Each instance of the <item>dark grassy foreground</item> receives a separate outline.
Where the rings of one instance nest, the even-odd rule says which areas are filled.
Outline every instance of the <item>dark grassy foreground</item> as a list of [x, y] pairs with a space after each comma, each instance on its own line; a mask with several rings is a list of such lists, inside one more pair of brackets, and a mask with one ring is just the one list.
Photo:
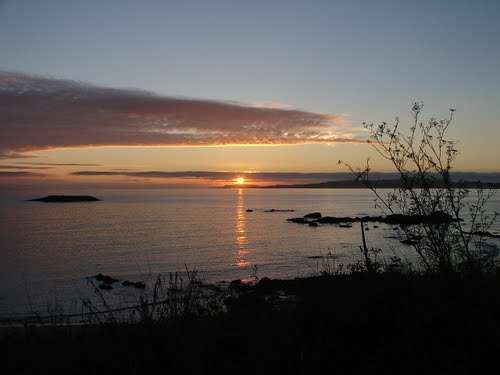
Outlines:
[[1, 373], [39, 373], [47, 369], [53, 374], [120, 373], [214, 373], [254, 374], [267, 373], [306, 374], [320, 372], [347, 374], [430, 374], [459, 374], [480, 373], [491, 367], [496, 371], [500, 354], [500, 281], [499, 277], [467, 279], [454, 275], [444, 277], [391, 274], [356, 273], [349, 275], [328, 276], [295, 280], [270, 280], [265, 278], [253, 287], [241, 287], [240, 296], [228, 302], [229, 311], [216, 317], [204, 318], [187, 317], [161, 323], [109, 324], [81, 326], [1, 328]]

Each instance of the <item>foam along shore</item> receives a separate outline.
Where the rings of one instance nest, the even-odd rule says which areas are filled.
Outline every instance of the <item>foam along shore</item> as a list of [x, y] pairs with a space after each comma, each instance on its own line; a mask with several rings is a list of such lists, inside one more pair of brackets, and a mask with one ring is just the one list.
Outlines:
[[92, 202], [99, 201], [101, 200], [97, 198], [92, 196], [84, 195], [79, 196], [67, 195], [48, 195], [48, 196], [26, 200], [27, 201], [51, 202]]

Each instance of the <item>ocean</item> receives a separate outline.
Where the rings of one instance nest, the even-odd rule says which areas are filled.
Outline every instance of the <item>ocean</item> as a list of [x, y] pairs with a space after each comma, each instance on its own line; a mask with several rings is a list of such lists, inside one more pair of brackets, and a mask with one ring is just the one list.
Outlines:
[[[214, 283], [255, 277], [292, 278], [317, 274], [323, 270], [322, 256], [330, 253], [332, 262], [348, 264], [360, 257], [361, 232], [359, 222], [348, 228], [328, 225], [313, 227], [286, 222], [286, 218], [299, 217], [315, 211], [330, 216], [352, 216], [379, 215], [381, 210], [375, 206], [373, 194], [363, 189], [205, 189], [58, 191], [32, 191], [24, 190], [1, 192], [0, 209], [0, 318], [35, 314], [46, 315], [63, 304], [66, 313], [77, 313], [82, 300], [93, 294], [93, 288], [88, 285], [87, 278], [100, 273], [122, 280], [151, 282], [158, 275], [174, 272], [185, 273], [186, 269], [198, 271], [198, 276], [204, 281]], [[411, 246], [400, 244], [391, 226], [378, 223], [369, 223], [366, 238], [369, 247], [381, 248], [388, 257], [394, 254], [411, 260], [414, 256]], [[24, 202], [28, 199], [44, 196], [49, 194], [92, 195], [101, 198], [101, 202], [62, 203]], [[124, 305], [138, 300], [141, 291], [117, 285], [113, 290], [103, 292], [115, 303]], [[500, 211], [500, 196], [495, 196], [488, 204], [488, 211]], [[500, 232], [498, 221], [490, 231]]]

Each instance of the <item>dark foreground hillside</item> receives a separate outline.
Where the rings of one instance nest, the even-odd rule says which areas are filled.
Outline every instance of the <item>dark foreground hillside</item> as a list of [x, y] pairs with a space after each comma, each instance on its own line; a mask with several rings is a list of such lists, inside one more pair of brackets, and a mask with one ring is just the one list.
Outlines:
[[311, 374], [325, 371], [335, 374], [463, 374], [480, 373], [491, 367], [497, 371], [500, 346], [500, 282], [498, 278], [465, 280], [457, 276], [439, 277], [408, 276], [388, 274], [376, 275], [358, 274], [281, 281], [265, 279], [253, 287], [242, 287], [239, 297], [228, 302], [229, 313], [209, 318], [184, 318], [164, 323], [134, 324], [108, 324], [89, 326], [1, 328], [2, 373], [41, 373], [47, 369], [52, 374], [112, 374], [116, 373], [213, 374], [227, 373], [240, 374]]

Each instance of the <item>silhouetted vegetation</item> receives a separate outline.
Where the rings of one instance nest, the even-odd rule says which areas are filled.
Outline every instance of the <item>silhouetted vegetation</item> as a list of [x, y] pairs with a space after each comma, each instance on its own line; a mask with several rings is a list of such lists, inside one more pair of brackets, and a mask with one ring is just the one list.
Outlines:
[[[452, 181], [452, 165], [458, 154], [455, 142], [447, 138], [446, 133], [453, 120], [454, 109], [451, 109], [449, 118], [441, 120], [431, 118], [426, 124], [420, 120], [420, 113], [423, 107], [422, 103], [414, 103], [412, 108], [413, 122], [407, 131], [401, 130], [400, 122], [397, 117], [393, 126], [385, 122], [378, 125], [364, 123], [370, 134], [369, 142], [380, 156], [390, 162], [400, 176], [401, 185], [386, 195], [379, 190], [377, 182], [370, 178], [371, 169], [368, 158], [365, 169], [355, 169], [347, 163], [339, 161], [353, 172], [357, 180], [373, 191], [377, 199], [377, 204], [385, 214], [419, 215], [426, 216], [441, 212], [454, 219], [443, 223], [424, 222], [411, 225], [399, 225], [400, 237], [412, 245], [419, 257], [420, 265], [425, 271], [435, 273], [448, 273], [459, 272], [470, 275], [476, 275], [495, 270], [496, 266], [492, 257], [484, 252], [484, 237], [476, 234], [487, 232], [495, 220], [497, 214], [488, 214], [485, 209], [486, 204], [496, 190], [489, 188], [477, 187], [474, 203], [467, 201], [470, 196], [470, 190], [464, 185]], [[468, 211], [469, 221], [464, 225], [462, 213]]]

